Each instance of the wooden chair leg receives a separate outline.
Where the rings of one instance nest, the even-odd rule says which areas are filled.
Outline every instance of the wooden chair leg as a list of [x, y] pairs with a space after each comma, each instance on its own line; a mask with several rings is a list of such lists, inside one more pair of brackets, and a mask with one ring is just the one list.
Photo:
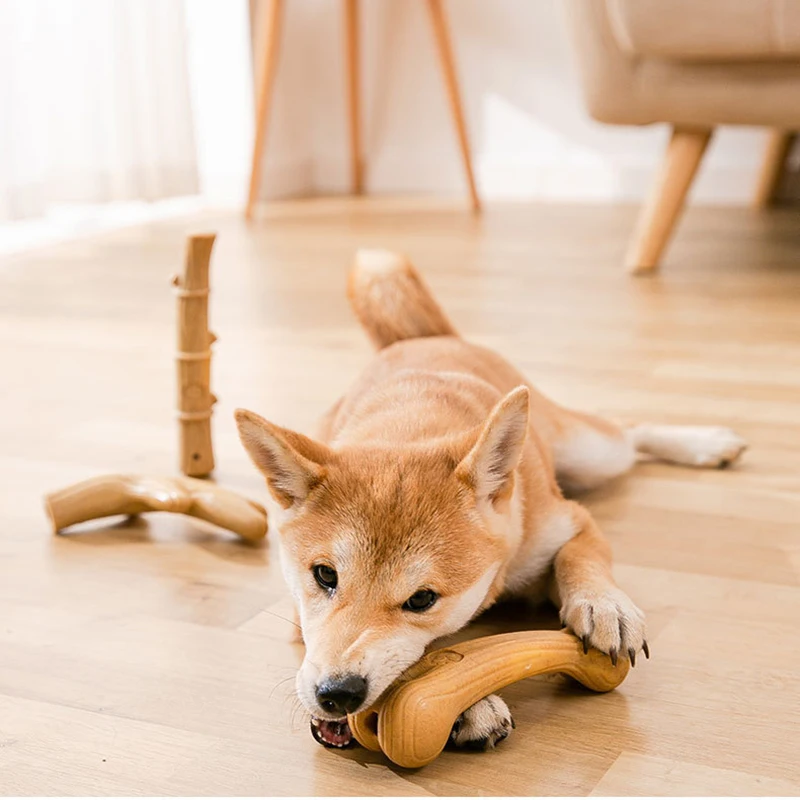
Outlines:
[[656, 268], [683, 207], [686, 197], [712, 133], [711, 129], [674, 128], [661, 169], [650, 196], [640, 214], [635, 232], [626, 259], [626, 266], [634, 273], [648, 272]]
[[475, 185], [466, 126], [462, 108], [457, 77], [454, 62], [454, 57], [442, 0], [428, 0], [428, 5], [442, 71], [444, 76], [452, 116], [455, 124], [468, 185], [473, 211], [480, 211], [480, 202]]
[[344, 6], [346, 66], [347, 72], [347, 95], [349, 119], [351, 162], [351, 193], [358, 195], [363, 192], [363, 165], [361, 155], [360, 120], [360, 95], [359, 42], [359, 0], [343, 0]]
[[769, 206], [772, 202], [780, 181], [786, 159], [792, 147], [796, 133], [779, 129], [774, 129], [769, 132], [769, 137], [752, 204], [755, 209], [763, 209]]
[[256, 94], [255, 131], [248, 197], [245, 212], [246, 219], [251, 219], [255, 205], [258, 199], [267, 129], [274, 85], [282, 12], [283, 0], [266, 0], [264, 14], [264, 33], [261, 45], [261, 59]]

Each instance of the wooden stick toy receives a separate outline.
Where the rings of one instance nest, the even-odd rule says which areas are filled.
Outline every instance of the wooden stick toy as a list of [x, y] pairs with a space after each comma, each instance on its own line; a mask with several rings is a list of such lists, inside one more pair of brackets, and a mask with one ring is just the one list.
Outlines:
[[[178, 478], [117, 475], [108, 475], [90, 479], [45, 496], [45, 506], [55, 532], [85, 521], [116, 515], [134, 515], [149, 511], [165, 511], [193, 516], [234, 532], [247, 541], [259, 541], [267, 534], [267, 513], [259, 504], [213, 484], [190, 477]], [[210, 346], [217, 339], [208, 329], [209, 265], [215, 234], [192, 235], [187, 239], [183, 274], [172, 279], [177, 299], [178, 333], [177, 338], [178, 418], [180, 422], [180, 467], [185, 475], [198, 477], [208, 475], [214, 467], [210, 420], [216, 399], [210, 391]]]
[[593, 649], [584, 655], [582, 641], [567, 631], [524, 631], [480, 638], [433, 651], [425, 656], [388, 689], [371, 709], [351, 716], [348, 721], [355, 738], [367, 749], [381, 751], [392, 761], [402, 767], [414, 768], [423, 766], [434, 760], [447, 744], [453, 724], [461, 713], [484, 697], [514, 682], [540, 674], [565, 673], [593, 691], [605, 692], [617, 687], [627, 675], [630, 665], [628, 659], [620, 659], [615, 667], [607, 656]]
[[162, 478], [138, 476], [109, 475], [90, 479], [45, 496], [45, 507], [56, 532], [81, 522], [114, 515], [134, 515], [149, 511], [162, 511], [185, 514], [204, 520], [231, 531], [248, 541], [257, 541], [265, 537], [267, 530], [267, 515], [263, 507], [252, 501], [208, 482], [191, 478]]
[[186, 476], [203, 477], [211, 473], [215, 466], [211, 433], [211, 417], [216, 399], [210, 390], [210, 374], [211, 346], [217, 337], [208, 330], [209, 267], [215, 234], [201, 234], [188, 237], [187, 241], [183, 274], [174, 276], [172, 281], [177, 299], [177, 314], [178, 318], [176, 363], [177, 367], [180, 470]]

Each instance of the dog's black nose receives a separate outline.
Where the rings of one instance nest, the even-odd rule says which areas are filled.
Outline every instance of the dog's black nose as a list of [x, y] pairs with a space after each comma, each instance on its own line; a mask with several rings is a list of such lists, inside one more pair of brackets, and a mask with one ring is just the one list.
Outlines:
[[367, 694], [368, 683], [363, 677], [356, 675], [346, 675], [339, 678], [328, 679], [316, 687], [316, 698], [322, 708], [329, 713], [338, 713], [342, 715], [354, 712], [363, 702]]

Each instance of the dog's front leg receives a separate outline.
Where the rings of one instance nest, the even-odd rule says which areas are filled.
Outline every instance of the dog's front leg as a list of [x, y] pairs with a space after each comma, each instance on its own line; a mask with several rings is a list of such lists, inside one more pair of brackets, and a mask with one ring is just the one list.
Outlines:
[[576, 503], [569, 503], [578, 531], [576, 535], [560, 548], [555, 557], [553, 575], [550, 591], [551, 598], [559, 609], [562, 622], [583, 640], [585, 651], [590, 646], [608, 654], [615, 665], [620, 654], [635, 663], [636, 654], [641, 650], [649, 657], [644, 614], [616, 584], [612, 576], [610, 546], [587, 510]]

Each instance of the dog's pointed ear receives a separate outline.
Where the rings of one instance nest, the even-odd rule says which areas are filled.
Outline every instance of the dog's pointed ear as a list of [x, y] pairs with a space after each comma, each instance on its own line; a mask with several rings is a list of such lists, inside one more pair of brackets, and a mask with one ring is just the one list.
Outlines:
[[521, 385], [508, 394], [495, 406], [472, 448], [456, 469], [456, 475], [474, 490], [479, 499], [494, 501], [507, 495], [513, 487], [513, 472], [519, 464], [527, 432], [529, 412], [529, 388]]
[[274, 425], [253, 412], [239, 409], [234, 412], [240, 438], [254, 464], [265, 477], [269, 488], [274, 497], [285, 508], [301, 504], [315, 486], [321, 482], [325, 474], [325, 463], [329, 460], [331, 452], [326, 446], [298, 433]]

